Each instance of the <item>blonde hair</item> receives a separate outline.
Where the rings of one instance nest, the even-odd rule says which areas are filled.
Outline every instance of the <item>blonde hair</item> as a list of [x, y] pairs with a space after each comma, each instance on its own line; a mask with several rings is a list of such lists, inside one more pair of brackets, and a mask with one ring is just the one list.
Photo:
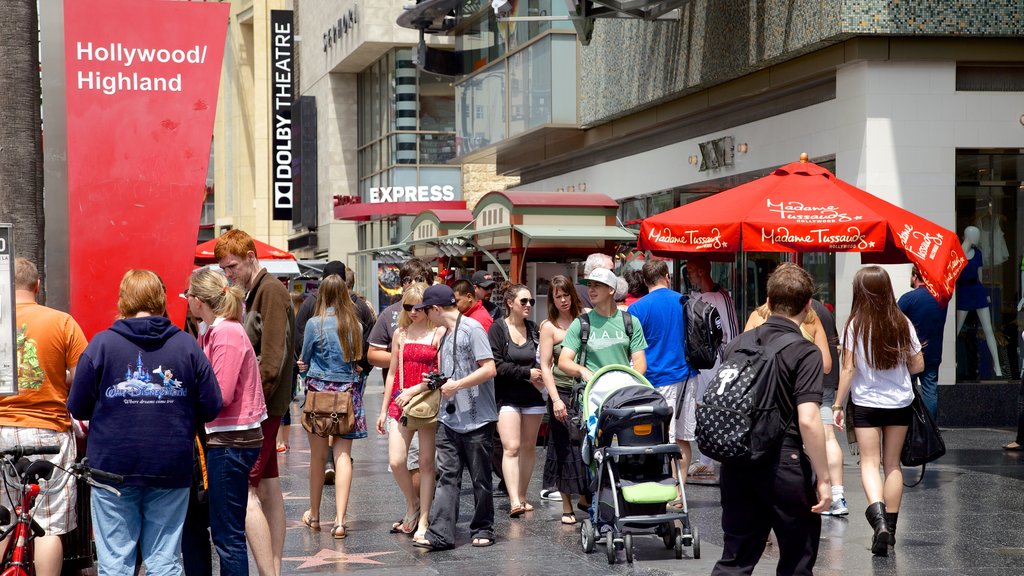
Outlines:
[[[772, 314], [767, 302], [757, 307], [755, 311], [764, 321]], [[817, 316], [813, 308], [810, 308], [802, 324], [809, 325], [813, 324]]]
[[[426, 283], [414, 283], [403, 290], [402, 299], [403, 309], [399, 312], [398, 327], [405, 328], [412, 324], [412, 319], [407, 311], [403, 307], [408, 304], [414, 305], [422, 303], [424, 293], [427, 288]], [[428, 320], [428, 326], [433, 328], [433, 324]]]
[[345, 281], [337, 275], [332, 274], [321, 280], [319, 285], [314, 315], [321, 319], [320, 330], [322, 330], [324, 320], [328, 314], [328, 308], [332, 309], [337, 321], [337, 332], [345, 362], [353, 362], [361, 359], [363, 354], [362, 326], [355, 311], [355, 306], [350, 297]]
[[190, 295], [209, 305], [215, 316], [241, 322], [243, 313], [243, 306], [244, 294], [241, 288], [236, 286], [230, 286], [224, 275], [208, 268], [201, 268], [192, 273], [189, 283], [189, 291]]
[[164, 284], [158, 275], [150, 270], [140, 269], [132, 269], [127, 271], [123, 277], [119, 287], [118, 309], [121, 317], [126, 318], [134, 317], [141, 312], [158, 315], [164, 314], [166, 307], [166, 290]]

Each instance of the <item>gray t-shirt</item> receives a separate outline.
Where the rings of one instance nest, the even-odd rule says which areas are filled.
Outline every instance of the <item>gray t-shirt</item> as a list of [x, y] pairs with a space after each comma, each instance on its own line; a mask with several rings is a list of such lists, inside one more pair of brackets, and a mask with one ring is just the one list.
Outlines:
[[[451, 379], [459, 379], [467, 376], [478, 369], [480, 361], [494, 359], [487, 335], [480, 324], [471, 318], [462, 316], [458, 324], [457, 334], [446, 334], [442, 340], [438, 356], [441, 373]], [[455, 432], [466, 433], [478, 429], [486, 424], [497, 420], [497, 412], [493, 378], [469, 389], [459, 390], [451, 400], [442, 398], [440, 413], [440, 422]], [[448, 402], [454, 402], [456, 409], [454, 413], [449, 414], [446, 409]], [[453, 340], [456, 348], [453, 359]]]

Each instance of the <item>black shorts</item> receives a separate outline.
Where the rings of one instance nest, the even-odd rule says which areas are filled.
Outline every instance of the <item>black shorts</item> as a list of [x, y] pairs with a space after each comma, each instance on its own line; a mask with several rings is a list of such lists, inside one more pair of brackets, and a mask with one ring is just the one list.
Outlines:
[[880, 408], [857, 406], [855, 404], [852, 419], [854, 428], [875, 428], [889, 426], [909, 426], [913, 415], [911, 406], [900, 408]]

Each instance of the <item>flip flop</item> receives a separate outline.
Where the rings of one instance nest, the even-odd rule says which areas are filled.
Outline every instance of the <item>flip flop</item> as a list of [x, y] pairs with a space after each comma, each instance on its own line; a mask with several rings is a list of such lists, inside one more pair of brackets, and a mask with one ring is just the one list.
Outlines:
[[432, 552], [437, 551], [441, 551], [450, 550], [454, 548], [454, 546], [442, 546], [436, 545], [425, 538], [421, 540], [414, 540], [413, 545], [415, 547], [425, 549]]
[[332, 528], [331, 533], [332, 537], [337, 540], [345, 539], [347, 536], [347, 532], [346, 528], [342, 525], [337, 525]]
[[529, 503], [524, 501], [522, 505], [526, 512], [530, 512], [534, 511], [534, 507], [530, 504]]
[[526, 508], [522, 505], [516, 505], [511, 508], [509, 514], [509, 518], [517, 518], [521, 516], [527, 512]]
[[683, 503], [681, 499], [677, 499], [668, 503], [667, 506], [670, 507], [674, 508], [678, 510], [682, 510], [683, 508]]
[[1008, 451], [1015, 451], [1019, 452], [1024, 451], [1024, 445], [1014, 442], [1010, 443], [1002, 446], [1002, 449]]
[[494, 539], [488, 538], [474, 538], [472, 544], [473, 547], [488, 547], [494, 545], [495, 542]]
[[408, 515], [400, 521], [393, 524], [390, 530], [390, 533], [399, 533], [408, 535], [414, 533], [418, 524], [418, 518], [420, 514], [419, 508], [412, 515]]
[[581, 511], [589, 513], [590, 509], [590, 505], [589, 504], [585, 504], [581, 501], [577, 501], [576, 508]]
[[570, 512], [563, 512], [561, 519], [561, 524], [566, 525], [572, 525], [577, 524], [577, 519], [574, 513]]

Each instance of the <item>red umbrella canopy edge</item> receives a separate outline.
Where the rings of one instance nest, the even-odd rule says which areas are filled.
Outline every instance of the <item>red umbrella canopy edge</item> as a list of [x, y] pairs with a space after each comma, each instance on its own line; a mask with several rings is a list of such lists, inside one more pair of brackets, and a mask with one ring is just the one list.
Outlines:
[[[256, 248], [256, 259], [281, 260], [296, 260], [295, 256], [288, 252], [277, 248], [261, 241], [253, 239], [254, 244]], [[195, 264], [204, 264], [215, 263], [214, 249], [216, 244], [217, 239], [215, 238], [196, 246], [195, 255]]]

